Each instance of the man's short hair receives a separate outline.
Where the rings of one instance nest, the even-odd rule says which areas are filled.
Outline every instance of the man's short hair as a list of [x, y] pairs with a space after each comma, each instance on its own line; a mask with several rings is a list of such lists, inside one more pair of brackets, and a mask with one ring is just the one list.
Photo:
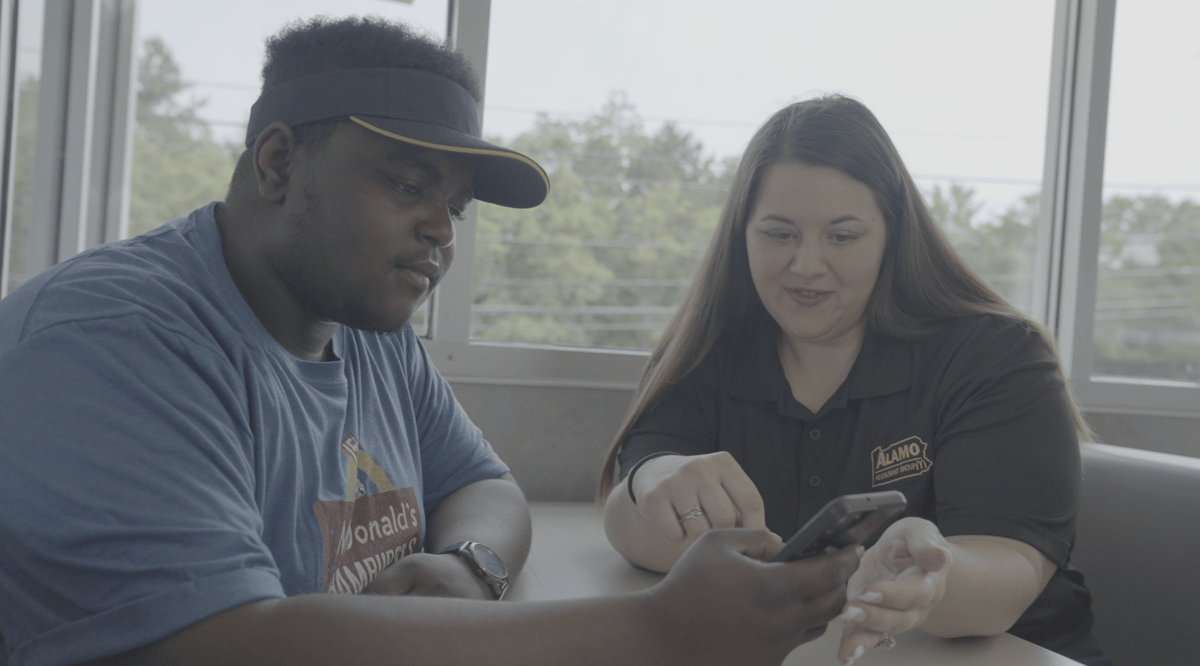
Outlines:
[[[298, 78], [329, 71], [380, 68], [414, 69], [428, 71], [453, 81], [466, 90], [480, 104], [482, 100], [479, 82], [467, 59], [460, 53], [447, 48], [429, 35], [411, 27], [377, 17], [318, 17], [292, 22], [266, 41], [266, 55], [262, 71], [263, 91]], [[319, 143], [329, 136], [337, 122], [331, 120], [293, 129], [302, 143]]]

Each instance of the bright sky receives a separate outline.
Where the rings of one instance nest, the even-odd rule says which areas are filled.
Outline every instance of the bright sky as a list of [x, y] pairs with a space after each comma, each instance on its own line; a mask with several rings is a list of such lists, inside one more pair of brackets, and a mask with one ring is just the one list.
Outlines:
[[[832, 3], [821, 0], [493, 0], [484, 132], [509, 138], [529, 127], [537, 111], [578, 119], [598, 111], [613, 91], [624, 91], [650, 129], [670, 118], [694, 133], [712, 155], [738, 155], [756, 127], [783, 104], [825, 91], [851, 94], [869, 105], [890, 132], [914, 175], [936, 181], [948, 176], [973, 184], [994, 210], [1037, 188], [1042, 170], [1054, 8], [1053, 0], [1008, 0], [999, 4], [956, 0], [857, 0]], [[1105, 179], [1112, 186], [1140, 190], [1169, 189], [1173, 195], [1200, 198], [1200, 131], [1193, 119], [1200, 104], [1200, 45], [1193, 29], [1200, 24], [1200, 3], [1189, 0], [1123, 0], [1119, 4]], [[206, 0], [142, 0], [139, 19], [142, 36], [161, 35], [175, 53], [197, 96], [209, 99], [204, 114], [224, 136], [239, 136], [258, 89], [263, 40], [288, 20], [320, 14], [379, 14], [411, 22], [443, 34], [447, 0]]]

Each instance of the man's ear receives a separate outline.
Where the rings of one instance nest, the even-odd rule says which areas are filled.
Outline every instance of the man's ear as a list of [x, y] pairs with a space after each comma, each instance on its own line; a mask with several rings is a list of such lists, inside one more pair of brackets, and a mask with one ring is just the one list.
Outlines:
[[297, 138], [290, 126], [282, 122], [274, 122], [258, 135], [253, 148], [253, 161], [257, 192], [264, 201], [277, 204], [283, 203], [290, 183], [290, 173], [299, 146]]

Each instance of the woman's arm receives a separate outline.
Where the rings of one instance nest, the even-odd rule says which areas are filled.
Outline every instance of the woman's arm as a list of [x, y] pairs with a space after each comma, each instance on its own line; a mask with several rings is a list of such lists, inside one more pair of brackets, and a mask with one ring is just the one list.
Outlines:
[[864, 556], [862, 565], [848, 585], [848, 605], [841, 618], [848, 620], [838, 658], [847, 664], [882, 639], [884, 634], [898, 634], [916, 627], [938, 637], [993, 635], [1007, 631], [1038, 596], [1056, 570], [1055, 565], [1029, 544], [1005, 537], [966, 535], [944, 538], [932, 522], [909, 517], [894, 524]]
[[[605, 506], [604, 525], [609, 542], [632, 564], [657, 572], [668, 572], [686, 549], [703, 533], [714, 528], [748, 527], [766, 530], [764, 503], [754, 484], [728, 452], [692, 456], [668, 455], [646, 460], [636, 471], [631, 496], [628, 476], [611, 490]], [[695, 507], [704, 512], [696, 516]], [[680, 516], [694, 516], [683, 520]]]
[[[933, 473], [937, 499], [936, 523], [908, 518], [888, 529], [896, 537], [876, 544], [864, 557], [864, 564], [848, 591], [850, 604], [844, 617], [851, 622], [838, 655], [845, 659], [858, 648], [869, 649], [883, 636], [917, 626], [936, 636], [993, 635], [1010, 629], [1039, 595], [1071, 550], [1071, 527], [1078, 504], [1079, 452], [1070, 400], [1052, 349], [1034, 328], [1017, 320], [1000, 317], [968, 319], [943, 347], [947, 365], [936, 372], [938, 419]], [[943, 538], [940, 530], [962, 536]]]
[[1008, 630], [1041, 593], [1058, 567], [1031, 545], [1014, 539], [984, 535], [960, 535], [945, 538], [950, 545], [953, 565], [947, 580], [945, 596], [920, 626], [923, 631], [939, 637], [953, 637], [977, 635], [996, 635]]

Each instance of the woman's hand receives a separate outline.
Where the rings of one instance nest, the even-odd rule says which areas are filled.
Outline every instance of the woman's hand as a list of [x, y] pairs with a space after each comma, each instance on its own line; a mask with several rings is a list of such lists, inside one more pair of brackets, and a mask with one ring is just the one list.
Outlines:
[[719, 452], [695, 456], [667, 455], [648, 459], [611, 492], [605, 506], [604, 527], [609, 541], [630, 563], [653, 571], [668, 572], [696, 538], [713, 529], [741, 527], [763, 530], [768, 539], [778, 547], [782, 546], [782, 538], [766, 530], [764, 502], [755, 485], [728, 452]]
[[740, 527], [766, 529], [764, 503], [755, 485], [727, 451], [696, 456], [663, 456], [646, 461], [634, 474], [632, 493], [637, 499], [636, 508], [643, 518], [653, 524], [662, 538], [670, 542], [691, 542], [708, 530]]
[[895, 635], [921, 625], [929, 614], [943, 599], [950, 570], [953, 563], [951, 548], [934, 523], [918, 518], [904, 518], [890, 526], [875, 545], [864, 554], [859, 567], [849, 581], [847, 589], [847, 606], [840, 617], [846, 621], [838, 656], [841, 663], [850, 664], [887, 635]]

